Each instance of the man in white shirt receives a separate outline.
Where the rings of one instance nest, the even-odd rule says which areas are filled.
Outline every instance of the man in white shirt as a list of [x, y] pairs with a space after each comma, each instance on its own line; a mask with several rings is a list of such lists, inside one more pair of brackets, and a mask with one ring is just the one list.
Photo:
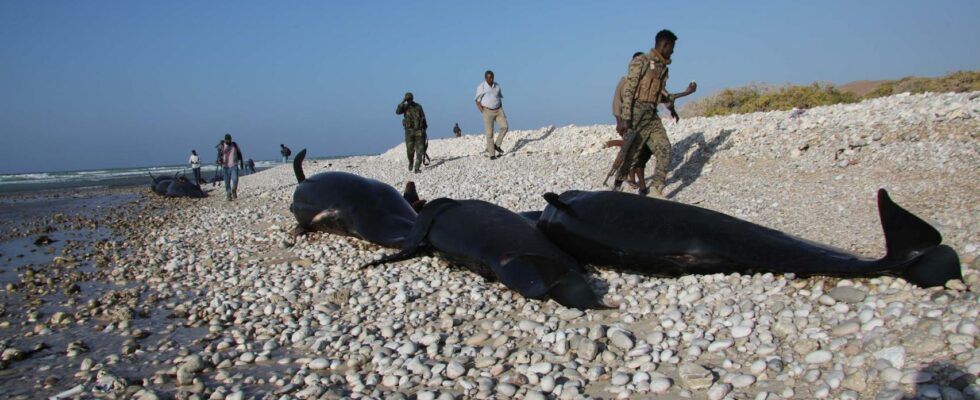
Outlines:
[[196, 152], [196, 150], [193, 150], [189, 159], [189, 163], [192, 169], [196, 184], [200, 185], [202, 181], [201, 172], [201, 166], [199, 157]]
[[[494, 82], [494, 73], [489, 70], [485, 72], [485, 81], [480, 84], [476, 91], [475, 103], [483, 118], [487, 142], [486, 154], [492, 159], [497, 159], [498, 153], [502, 156], [503, 152], [500, 146], [508, 130], [506, 116], [502, 107], [502, 93], [499, 84]], [[500, 130], [499, 137], [494, 141], [494, 122], [495, 120]]]

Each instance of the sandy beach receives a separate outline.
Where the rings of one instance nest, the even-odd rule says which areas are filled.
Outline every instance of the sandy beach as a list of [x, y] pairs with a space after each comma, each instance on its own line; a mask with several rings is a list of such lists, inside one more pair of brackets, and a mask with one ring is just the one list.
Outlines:
[[[649, 277], [591, 266], [594, 286], [615, 310], [585, 312], [523, 297], [434, 255], [362, 270], [357, 266], [393, 251], [354, 238], [318, 233], [293, 238], [288, 232], [296, 222], [288, 210], [296, 180], [290, 167], [283, 165], [241, 178], [238, 201], [226, 202], [220, 186], [206, 199], [165, 199], [142, 187], [52, 195], [0, 196], [2, 283], [0, 294], [0, 384], [6, 398], [174, 398], [185, 399], [300, 398], [457, 399], [468, 398], [577, 399], [581, 398], [750, 399], [829, 398], [839, 399], [980, 398], [980, 352], [977, 348], [980, 282], [980, 92], [957, 94], [904, 95], [805, 110], [664, 121], [673, 147], [666, 196], [673, 201], [700, 206], [868, 257], [881, 257], [885, 248], [874, 195], [885, 187], [897, 203], [935, 226], [961, 259], [965, 282], [951, 281], [943, 288], [921, 289], [893, 277], [850, 279], [764, 274]], [[617, 136], [612, 125], [545, 127], [508, 133], [500, 160], [482, 158], [483, 135], [472, 133], [461, 138], [430, 140], [428, 152], [433, 162], [418, 175], [407, 171], [403, 144], [380, 155], [306, 162], [305, 172], [346, 171], [385, 182], [398, 189], [415, 180], [421, 198], [482, 199], [518, 212], [544, 209], [543, 192], [599, 190], [616, 150], [602, 145]], [[328, 157], [329, 149], [309, 148], [310, 157]], [[38, 247], [33, 242], [44, 234], [56, 242]]]

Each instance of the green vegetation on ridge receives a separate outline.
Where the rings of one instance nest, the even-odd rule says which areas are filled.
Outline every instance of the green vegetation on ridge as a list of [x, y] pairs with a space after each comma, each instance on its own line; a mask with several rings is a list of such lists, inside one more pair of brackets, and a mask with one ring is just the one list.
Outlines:
[[818, 106], [856, 102], [866, 99], [893, 95], [905, 92], [915, 93], [934, 92], [963, 92], [980, 90], [980, 71], [961, 71], [937, 78], [908, 77], [897, 80], [880, 82], [876, 87], [863, 96], [848, 92], [829, 84], [794, 85], [778, 86], [759, 84], [753, 84], [733, 89], [725, 89], [720, 92], [685, 105], [683, 113], [687, 116], [712, 116], [793, 109], [798, 108], [804, 109]]

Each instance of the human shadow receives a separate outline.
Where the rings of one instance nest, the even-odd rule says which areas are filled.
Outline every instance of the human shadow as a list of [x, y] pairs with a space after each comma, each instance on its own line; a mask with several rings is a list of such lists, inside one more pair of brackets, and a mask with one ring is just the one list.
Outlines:
[[[937, 360], [920, 369], [917, 373], [924, 382], [915, 384], [915, 392], [902, 394], [898, 399], [905, 400], [911, 400], [935, 398], [975, 398], [967, 393], [963, 393], [968, 387], [975, 386], [977, 382], [977, 376], [965, 371], [960, 367], [953, 364], [948, 360]], [[884, 390], [900, 391], [899, 388]], [[950, 393], [951, 389], [958, 393]]]
[[434, 160], [433, 159], [427, 167], [428, 168], [435, 168], [447, 162], [453, 161], [458, 159], [465, 158], [462, 156], [457, 156], [455, 157], [441, 158]]
[[[672, 198], [696, 181], [700, 176], [705, 165], [714, 154], [718, 152], [734, 130], [724, 129], [709, 142], [705, 141], [704, 132], [698, 132], [690, 135], [675, 144], [671, 151], [672, 157], [668, 170], [674, 171], [666, 182], [667, 186], [674, 182], [681, 181], [679, 185], [664, 196]], [[695, 144], [698, 148], [680, 165], [675, 164], [684, 160], [684, 156]]]
[[536, 138], [531, 139], [523, 138], [517, 141], [513, 147], [509, 152], [515, 152], [519, 150], [528, 144], [532, 142], [539, 141], [543, 140], [549, 137], [557, 128], [551, 125], [543, 134]]

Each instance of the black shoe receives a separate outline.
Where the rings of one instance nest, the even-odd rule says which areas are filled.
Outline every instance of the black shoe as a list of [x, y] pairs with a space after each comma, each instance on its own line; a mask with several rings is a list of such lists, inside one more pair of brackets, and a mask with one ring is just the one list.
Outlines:
[[498, 155], [498, 157], [503, 155], [504, 153], [504, 152], [499, 146], [495, 145], [494, 147], [496, 151], [496, 152], [500, 153]]
[[421, 172], [419, 168], [415, 168], [417, 169], [414, 169], [414, 173], [416, 173], [416, 174]]
[[490, 160], [495, 160], [500, 157], [495, 155], [493, 156], [492, 157], [491, 155]]

